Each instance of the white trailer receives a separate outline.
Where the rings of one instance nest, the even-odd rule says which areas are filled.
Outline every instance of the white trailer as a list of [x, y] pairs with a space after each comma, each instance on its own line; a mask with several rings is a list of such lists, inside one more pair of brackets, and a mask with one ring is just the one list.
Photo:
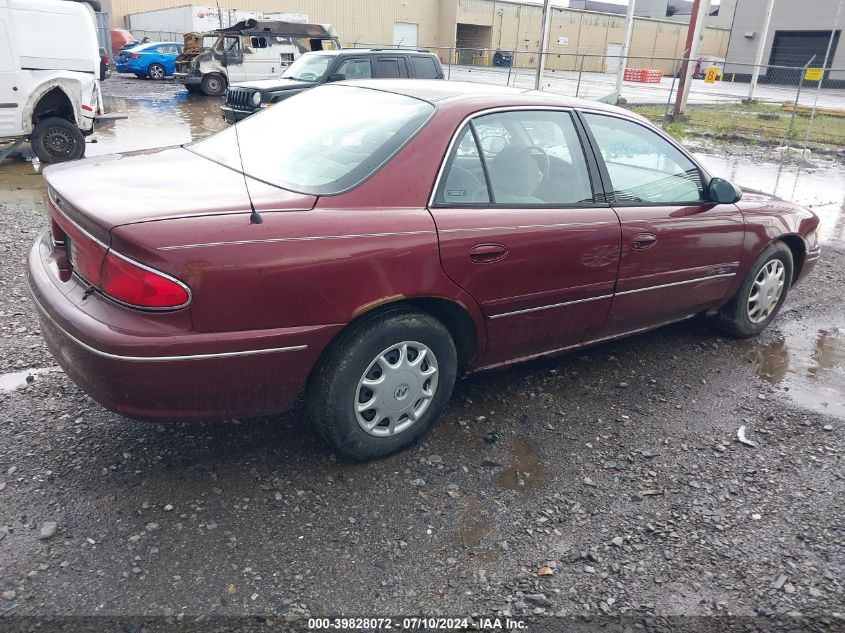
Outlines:
[[127, 27], [133, 34], [152, 36], [157, 33], [184, 34], [194, 32], [206, 32], [230, 27], [239, 22], [250, 19], [261, 20], [278, 20], [290, 22], [308, 22], [308, 16], [304, 14], [282, 13], [268, 13], [257, 11], [238, 10], [199, 5], [185, 5], [177, 7], [149, 11], [127, 15]]

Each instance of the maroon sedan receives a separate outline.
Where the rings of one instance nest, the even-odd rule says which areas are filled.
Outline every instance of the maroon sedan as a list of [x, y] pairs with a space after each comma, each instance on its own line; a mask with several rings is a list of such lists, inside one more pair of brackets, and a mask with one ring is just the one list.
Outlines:
[[96, 400], [126, 416], [147, 420], [221, 419], [278, 412], [290, 407], [304, 391], [313, 424], [342, 453], [362, 460], [385, 456], [413, 443], [435, 423], [447, 404], [457, 375], [574, 350], [707, 312], [723, 331], [742, 337], [756, 335], [774, 319], [791, 286], [809, 274], [819, 258], [816, 215], [801, 207], [711, 176], [667, 136], [636, 115], [614, 107], [540, 93], [472, 84], [384, 80], [318, 87], [206, 139], [184, 146], [103, 157], [47, 168], [52, 229], [36, 239], [28, 260], [29, 281], [48, 346], [69, 376]]

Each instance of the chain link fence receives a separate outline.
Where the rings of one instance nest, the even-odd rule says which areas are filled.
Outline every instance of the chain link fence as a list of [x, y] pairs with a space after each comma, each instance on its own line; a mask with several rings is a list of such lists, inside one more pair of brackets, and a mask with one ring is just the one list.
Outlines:
[[[577, 54], [541, 53], [545, 68], [541, 89], [552, 93], [614, 103], [619, 102], [659, 123], [675, 136], [698, 135], [729, 141], [744, 141], [772, 145], [787, 143], [817, 147], [845, 147], [845, 68], [823, 68], [812, 58], [804, 66], [752, 65], [711, 57], [694, 59], [654, 56], [635, 56], [623, 57], [585, 51]], [[535, 51], [511, 51], [477, 48], [418, 47], [438, 54], [447, 79], [486, 83], [528, 89], [534, 88], [537, 63], [541, 56]], [[672, 116], [684, 61], [692, 67], [692, 78], [683, 119]], [[354, 47], [389, 49], [395, 46], [356, 43]], [[624, 73], [620, 91], [616, 94], [617, 74]], [[756, 68], [758, 80], [752, 93], [751, 80]]]

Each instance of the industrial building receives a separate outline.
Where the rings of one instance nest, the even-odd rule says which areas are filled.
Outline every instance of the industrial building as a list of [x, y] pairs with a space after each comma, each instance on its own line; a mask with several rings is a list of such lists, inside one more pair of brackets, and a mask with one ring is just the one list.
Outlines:
[[[538, 51], [542, 8], [539, 3], [500, 0], [225, 0], [224, 10], [235, 10], [303, 14], [312, 22], [333, 24], [345, 46], [385, 45], [422, 46], [438, 50], [442, 58], [448, 58], [450, 48], [458, 47], [468, 50], [460, 53], [460, 63], [486, 63], [491, 50], [517, 51], [515, 66], [534, 66], [537, 57], [529, 54]], [[584, 70], [614, 71], [620, 60], [603, 56], [620, 55], [624, 35], [625, 15], [579, 10], [554, 6], [552, 13], [547, 67], [551, 70], [577, 68], [582, 62]], [[687, 25], [676, 21], [639, 18], [635, 22], [631, 46], [631, 54], [643, 59], [639, 63], [668, 73], [676, 70], [675, 58], [683, 55]], [[109, 11], [111, 27], [132, 28], [133, 15], [187, 4], [184, 0], [105, 0], [104, 11]], [[702, 54], [723, 57], [727, 49], [730, 31], [724, 28], [707, 27], [704, 35]], [[217, 7], [197, 6], [197, 10], [212, 15]]]

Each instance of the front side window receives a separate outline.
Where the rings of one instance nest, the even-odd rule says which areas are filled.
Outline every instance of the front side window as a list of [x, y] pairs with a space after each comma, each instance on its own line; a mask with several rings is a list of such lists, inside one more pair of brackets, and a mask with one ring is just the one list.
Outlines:
[[[570, 114], [562, 111], [520, 111], [487, 114], [473, 119], [462, 133], [461, 141], [453, 152], [437, 202], [441, 204], [476, 204], [489, 201], [498, 206], [570, 206], [594, 203], [593, 190], [585, 157]], [[480, 180], [482, 187], [473, 189], [471, 176]], [[452, 181], [470, 184], [464, 187], [450, 185]], [[474, 130], [480, 149], [469, 132]], [[488, 189], [493, 199], [486, 197]]]
[[638, 123], [607, 115], [583, 114], [595, 140], [605, 164], [611, 181], [613, 199], [620, 204], [654, 203], [662, 204], [698, 203], [706, 200], [700, 169], [681, 152], [657, 133]]
[[370, 61], [363, 59], [353, 59], [344, 61], [337, 70], [335, 74], [341, 75], [347, 80], [371, 78], [372, 74]]
[[375, 172], [425, 125], [434, 112], [434, 106], [428, 102], [402, 95], [341, 85], [328, 85], [305, 91], [210, 137], [186, 146], [191, 151], [261, 181], [286, 189], [312, 195], [331, 195], [350, 189]]

